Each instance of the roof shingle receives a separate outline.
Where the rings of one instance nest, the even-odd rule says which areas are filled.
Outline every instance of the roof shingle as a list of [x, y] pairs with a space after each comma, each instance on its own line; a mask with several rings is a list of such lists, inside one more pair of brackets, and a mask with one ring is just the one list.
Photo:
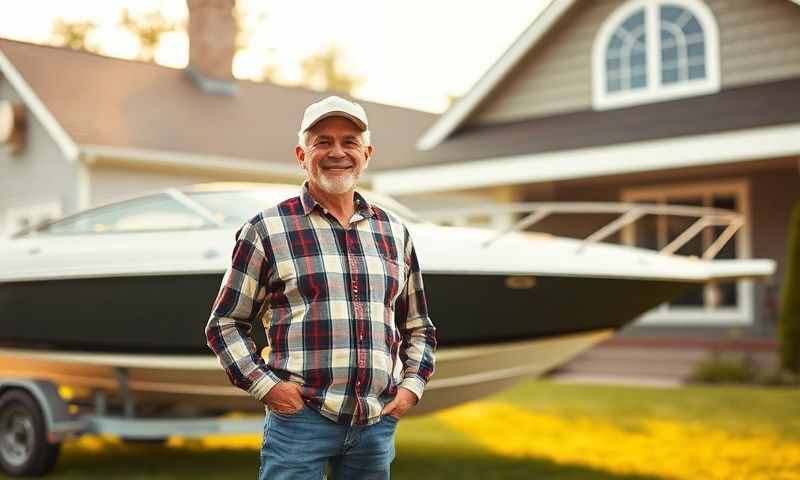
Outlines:
[[[302, 113], [307, 105], [321, 98], [326, 93], [248, 81], [238, 81], [238, 94], [231, 96], [213, 95], [196, 88], [184, 71], [148, 63], [112, 58], [90, 53], [4, 39], [0, 39], [1, 50], [56, 119], [77, 144], [176, 152], [295, 164], [293, 152]], [[378, 170], [410, 162], [416, 165], [414, 142], [435, 119], [434, 114], [359, 100], [368, 112], [376, 154], [370, 169]]]

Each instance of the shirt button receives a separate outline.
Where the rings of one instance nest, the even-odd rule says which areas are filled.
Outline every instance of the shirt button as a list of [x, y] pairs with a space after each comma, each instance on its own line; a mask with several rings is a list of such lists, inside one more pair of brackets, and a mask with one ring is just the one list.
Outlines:
[[327, 209], [323, 209], [323, 213], [326, 214], [328, 214], [328, 210]]

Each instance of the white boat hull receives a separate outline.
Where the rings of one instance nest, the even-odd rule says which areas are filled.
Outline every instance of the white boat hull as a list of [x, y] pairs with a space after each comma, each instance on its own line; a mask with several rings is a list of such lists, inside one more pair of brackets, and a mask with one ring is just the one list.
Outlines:
[[[95, 391], [110, 392], [112, 401], [120, 392], [119, 374], [125, 372], [129, 390], [138, 407], [146, 411], [177, 408], [192, 415], [234, 410], [259, 411], [264, 407], [244, 392], [230, 385], [216, 358], [211, 355], [145, 355], [43, 351], [12, 349], [0, 349], [0, 378], [30, 378], [48, 380], [81, 395], [90, 395]], [[573, 357], [582, 351], [611, 335], [611, 329], [490, 345], [443, 348], [437, 354], [436, 374], [426, 389], [424, 400], [413, 410], [413, 414], [423, 414], [489, 395], [512, 385], [520, 379], [538, 376]]]

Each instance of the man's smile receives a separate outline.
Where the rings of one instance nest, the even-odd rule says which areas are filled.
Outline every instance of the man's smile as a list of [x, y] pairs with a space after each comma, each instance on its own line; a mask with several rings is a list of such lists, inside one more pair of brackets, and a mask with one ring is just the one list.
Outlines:
[[348, 171], [353, 169], [353, 165], [324, 165], [320, 167], [324, 170], [322, 171], [343, 172]]

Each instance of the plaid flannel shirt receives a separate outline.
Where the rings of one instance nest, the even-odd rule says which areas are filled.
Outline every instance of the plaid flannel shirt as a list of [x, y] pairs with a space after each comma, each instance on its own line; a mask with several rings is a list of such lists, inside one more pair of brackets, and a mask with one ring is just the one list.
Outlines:
[[[300, 195], [259, 213], [238, 231], [231, 264], [225, 274], [206, 329], [207, 340], [232, 383], [260, 400], [280, 381], [297, 382], [307, 405], [337, 423], [364, 425], [378, 422], [383, 406], [394, 398], [398, 387], [408, 388], [419, 398], [434, 369], [435, 329], [428, 315], [420, 268], [408, 229], [392, 214], [368, 203], [356, 192], [356, 211], [347, 229], [312, 198], [305, 183]], [[249, 335], [255, 320], [262, 320], [271, 349], [265, 362]]]

